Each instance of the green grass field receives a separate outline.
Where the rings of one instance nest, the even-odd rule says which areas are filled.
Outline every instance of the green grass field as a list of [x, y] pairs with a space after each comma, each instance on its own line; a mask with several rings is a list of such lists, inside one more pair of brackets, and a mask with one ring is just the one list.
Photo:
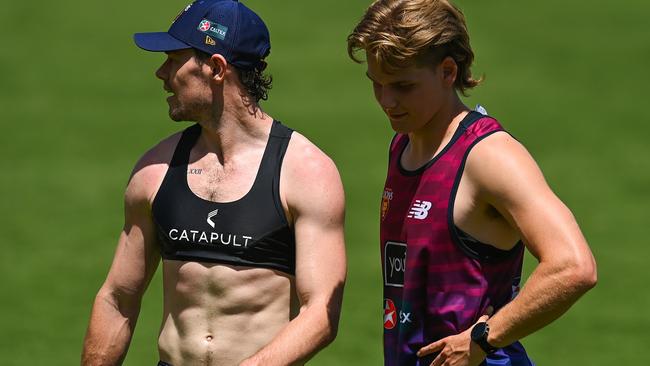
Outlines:
[[[77, 365], [92, 300], [108, 269], [122, 223], [122, 196], [131, 168], [142, 153], [160, 139], [187, 125], [169, 122], [162, 83], [152, 76], [164, 56], [140, 51], [130, 40], [133, 32], [164, 30], [186, 2], [166, 0], [154, 2], [60, 0], [55, 2], [5, 2], [0, 17], [0, 100], [2, 131], [0, 135], [0, 184], [2, 216], [0, 223], [0, 359], [3, 365]], [[480, 102], [531, 150], [557, 194], [571, 207], [591, 245], [599, 265], [599, 284], [560, 320], [523, 341], [537, 365], [649, 365], [650, 290], [648, 285], [650, 182], [650, 116], [646, 94], [650, 56], [647, 1], [608, 2], [564, 1], [527, 2], [459, 0], [467, 16], [477, 61], [473, 72], [487, 76], [485, 82], [466, 100], [470, 106]], [[264, 18], [271, 31], [273, 47], [269, 62], [275, 85], [264, 107], [270, 114], [309, 137], [337, 162], [346, 188], [349, 273], [338, 340], [312, 360], [312, 365], [379, 365], [381, 361], [381, 289], [378, 236], [378, 211], [386, 164], [386, 148], [392, 132], [372, 96], [364, 65], [356, 65], [347, 59], [344, 40], [370, 2], [356, 0], [321, 2], [292, 0], [280, 1], [248, 0], [248, 4]], [[154, 365], [157, 360], [156, 339], [161, 315], [161, 283], [158, 274], [148, 291], [126, 365]], [[528, 257], [525, 270], [529, 273], [535, 262]]]

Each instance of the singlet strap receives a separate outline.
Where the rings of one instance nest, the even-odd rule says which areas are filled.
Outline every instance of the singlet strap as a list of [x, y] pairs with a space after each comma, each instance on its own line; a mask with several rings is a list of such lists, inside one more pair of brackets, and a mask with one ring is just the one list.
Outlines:
[[480, 119], [486, 117], [488, 117], [487, 116], [475, 111], [470, 111], [466, 117], [460, 122], [460, 126], [459, 130], [463, 131], [467, 129], [474, 123]]
[[[267, 145], [259, 167], [258, 176], [275, 179], [275, 175], [279, 176], [278, 164], [281, 164], [283, 158], [287, 148], [289, 140], [293, 130], [283, 125], [278, 121], [274, 121], [270, 133]], [[170, 173], [174, 175], [179, 175], [172, 173], [177, 170], [182, 171], [178, 178], [186, 179], [186, 169], [179, 169], [188, 166], [191, 151], [198, 139], [201, 133], [201, 127], [198, 123], [185, 129], [182, 133], [181, 137], [178, 142], [170, 164]]]
[[275, 180], [276, 176], [279, 177], [280, 173], [278, 167], [280, 167], [289, 142], [292, 130], [282, 124], [278, 121], [274, 121], [271, 129], [266, 147], [259, 168], [258, 175], [259, 183], [264, 186], [267, 185], [262, 181], [267, 180]]
[[269, 136], [268, 142], [259, 169], [256, 181], [251, 193], [256, 196], [262, 197], [262, 194], [267, 194], [269, 186], [272, 190], [274, 205], [279, 215], [286, 220], [286, 216], [281, 203], [279, 191], [281, 169], [282, 164], [293, 130], [281, 124], [281, 122], [274, 120]]
[[201, 126], [198, 124], [194, 124], [183, 131], [181, 136], [178, 142], [171, 161], [170, 167], [175, 168], [179, 166], [187, 165], [189, 161], [189, 156], [192, 148], [195, 144], [199, 137], [201, 132]]

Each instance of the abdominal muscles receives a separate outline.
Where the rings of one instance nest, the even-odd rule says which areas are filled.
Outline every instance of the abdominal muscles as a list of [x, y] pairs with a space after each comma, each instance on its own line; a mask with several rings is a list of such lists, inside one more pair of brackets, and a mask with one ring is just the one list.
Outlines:
[[272, 340], [275, 335], [288, 323], [298, 308], [293, 277], [275, 270], [234, 266], [219, 264], [164, 260], [163, 265], [164, 309], [158, 345], [161, 360], [174, 365], [237, 365], [244, 359], [250, 356]]

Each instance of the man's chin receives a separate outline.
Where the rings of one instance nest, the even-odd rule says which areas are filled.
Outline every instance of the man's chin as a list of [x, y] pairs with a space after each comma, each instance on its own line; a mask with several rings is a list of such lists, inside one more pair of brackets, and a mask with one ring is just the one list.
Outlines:
[[170, 113], [170, 119], [174, 121], [175, 122], [181, 122], [185, 120], [181, 117]]
[[186, 121], [189, 122], [195, 122], [199, 120], [199, 113], [197, 113], [198, 108], [193, 105], [184, 105], [182, 106], [177, 103], [172, 104], [170, 103], [168, 112], [170, 119], [176, 122]]
[[191, 120], [179, 110], [170, 108], [169, 113], [169, 115], [170, 119], [176, 122], [189, 121], [187, 120]]

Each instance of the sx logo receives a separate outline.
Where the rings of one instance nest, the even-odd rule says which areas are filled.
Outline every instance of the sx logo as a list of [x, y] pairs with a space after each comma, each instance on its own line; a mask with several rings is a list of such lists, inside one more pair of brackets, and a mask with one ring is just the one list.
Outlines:
[[394, 303], [391, 299], [384, 299], [384, 317], [383, 317], [385, 329], [393, 329], [397, 325], [398, 319], [400, 324], [412, 323], [411, 318], [411, 313], [398, 310]]
[[408, 322], [409, 323], [411, 323], [411, 318], [410, 320], [411, 313], [406, 313], [402, 311], [400, 311], [399, 314], [400, 319], [400, 323], [404, 324]]

